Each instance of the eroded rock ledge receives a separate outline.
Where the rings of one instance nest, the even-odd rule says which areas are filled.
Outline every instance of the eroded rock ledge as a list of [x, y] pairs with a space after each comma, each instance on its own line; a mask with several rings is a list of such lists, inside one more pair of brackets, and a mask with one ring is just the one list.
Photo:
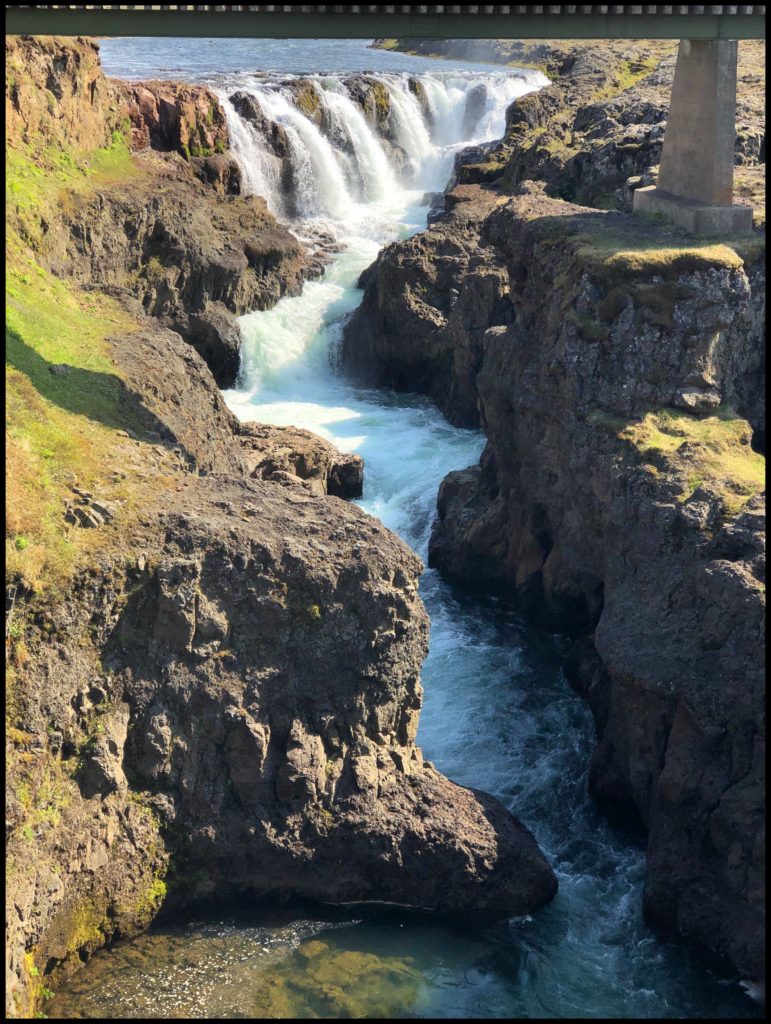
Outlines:
[[620, 214], [595, 211], [546, 197], [533, 182], [510, 200], [478, 186], [461, 186], [449, 194], [450, 211], [426, 232], [387, 248], [363, 276], [365, 296], [343, 339], [343, 359], [370, 379], [430, 393], [454, 422], [480, 422], [489, 440], [479, 466], [449, 474], [440, 491], [429, 562], [464, 585], [497, 587], [551, 629], [578, 637], [564, 671], [594, 711], [598, 740], [590, 771], [590, 788], [601, 799], [636, 812], [649, 831], [645, 903], [647, 918], [716, 951], [747, 977], [761, 977], [764, 957], [763, 849], [764, 765], [763, 617], [765, 604], [764, 459], [752, 449], [763, 432], [763, 241], [751, 240], [743, 250], [693, 243]]
[[[553, 897], [557, 882], [530, 833], [491, 797], [455, 786], [424, 761], [414, 742], [421, 702], [420, 669], [427, 647], [428, 622], [416, 589], [421, 561], [374, 518], [336, 498], [249, 477], [252, 452], [240, 442], [259, 438], [265, 454], [270, 432], [234, 422], [201, 359], [178, 336], [147, 321], [146, 329], [113, 339], [116, 361], [131, 370], [127, 388], [142, 403], [153, 437], [154, 477], [140, 518], [129, 527], [125, 515], [103, 527], [101, 564], [80, 574], [56, 607], [31, 608], [29, 659], [19, 673], [13, 710], [17, 750], [38, 750], [39, 763], [57, 778], [57, 829], [41, 824], [33, 858], [25, 857], [26, 837], [12, 827], [23, 814], [15, 796], [10, 797], [10, 995], [23, 1003], [32, 964], [51, 985], [107, 941], [146, 926], [162, 901], [173, 910], [212, 895], [303, 897], [326, 902], [384, 902], [482, 920], [528, 912]], [[312, 470], [329, 466], [332, 447], [303, 433], [301, 459], [319, 457]], [[142, 439], [119, 441], [126, 459], [148, 459]], [[32, 785], [24, 759], [15, 763], [14, 785]]]

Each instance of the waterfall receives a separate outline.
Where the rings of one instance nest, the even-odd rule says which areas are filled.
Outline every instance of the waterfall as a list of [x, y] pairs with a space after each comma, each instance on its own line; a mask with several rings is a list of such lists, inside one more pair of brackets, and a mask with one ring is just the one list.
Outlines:
[[[244, 191], [264, 196], [271, 211], [286, 220], [319, 221], [337, 237], [349, 236], [351, 226], [377, 221], [389, 210], [403, 206], [403, 196], [441, 190], [448, 180], [454, 153], [464, 145], [494, 140], [503, 134], [506, 109], [514, 99], [548, 82], [539, 72], [508, 72], [495, 69], [488, 72], [432, 72], [418, 77], [392, 72], [357, 76], [358, 97], [343, 74], [310, 75], [305, 77], [251, 76], [243, 83], [218, 90], [229, 122], [232, 150], [241, 167]], [[250, 95], [264, 117], [251, 123], [237, 112], [228, 99], [239, 91]], [[383, 89], [388, 95], [386, 114], [380, 106], [375, 117], [369, 104], [382, 104]], [[281, 132], [282, 148], [276, 153], [276, 132]]]
[[279, 159], [267, 149], [264, 138], [246, 121], [233, 111], [224, 94], [220, 94], [219, 98], [223, 107], [227, 114], [231, 148], [241, 168], [244, 186], [247, 193], [263, 196], [266, 200], [269, 210], [276, 216], [283, 216], [286, 212], [281, 193], [280, 183], [281, 167]]
[[340, 123], [346, 126], [354, 157], [361, 181], [362, 190], [361, 199], [365, 201], [378, 202], [387, 199], [398, 186], [395, 175], [382, 145], [357, 106], [347, 95], [330, 90], [323, 94], [334, 124]]

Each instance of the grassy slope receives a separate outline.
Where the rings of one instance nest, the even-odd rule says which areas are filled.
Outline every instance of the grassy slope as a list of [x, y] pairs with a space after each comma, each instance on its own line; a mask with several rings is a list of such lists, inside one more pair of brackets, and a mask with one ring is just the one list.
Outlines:
[[[52, 149], [35, 152], [32, 147], [10, 149], [7, 154], [6, 357], [7, 438], [6, 465], [8, 483], [6, 533], [7, 578], [37, 591], [55, 591], [97, 538], [95, 532], [69, 528], [63, 520], [63, 502], [73, 484], [89, 489], [96, 480], [107, 475], [118, 430], [135, 426], [121, 402], [120, 371], [112, 364], [107, 336], [134, 328], [134, 321], [112, 300], [95, 292], [84, 292], [50, 274], [37, 260], [46, 247], [45, 224], [52, 220], [54, 207], [77, 193], [139, 172], [120, 132], [115, 132], [111, 146], [86, 155]], [[107, 492], [102, 481], [99, 494], [106, 499], [126, 500], [127, 483], [117, 484]], [[50, 372], [59, 363], [70, 367], [63, 376]]]

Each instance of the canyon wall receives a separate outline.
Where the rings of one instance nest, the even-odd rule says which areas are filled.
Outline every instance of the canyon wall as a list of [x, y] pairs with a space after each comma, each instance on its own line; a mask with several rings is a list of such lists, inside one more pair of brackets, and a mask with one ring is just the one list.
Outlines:
[[[524, 137], [536, 124], [545, 143], [577, 112], [566, 97], [574, 90], [582, 106], [607, 88], [616, 71], [611, 60], [589, 90], [581, 48], [563, 81], [514, 103], [494, 180], [477, 172], [479, 152], [460, 155], [455, 179], [428, 231], [389, 246], [363, 275], [364, 301], [348, 322], [343, 341], [343, 366], [370, 383], [426, 392], [457, 425], [480, 425], [489, 439], [479, 465], [450, 474], [442, 484], [428, 560], [447, 577], [467, 586], [496, 588], [549, 630], [567, 632], [576, 638], [564, 669], [569, 681], [591, 705], [599, 738], [590, 769], [590, 788], [607, 805], [639, 817], [648, 834], [645, 910], [647, 919], [726, 958], [745, 977], [761, 979], [764, 968], [764, 758], [763, 622], [765, 605], [764, 353], [764, 234], [714, 245], [629, 216], [621, 193], [617, 212], [587, 208], [560, 196], [594, 189], [592, 143], [569, 159]], [[614, 96], [618, 115], [639, 109], [635, 87]], [[608, 152], [619, 150], [610, 124]]]
[[[417, 590], [420, 560], [380, 523], [336, 496], [360, 490], [362, 466], [304, 432], [240, 425], [225, 407], [207, 362], [218, 365], [190, 325], [196, 318], [263, 308], [296, 289], [318, 262], [254, 200], [223, 184], [228, 153], [196, 156], [172, 151], [208, 106], [204, 92], [148, 86], [156, 106], [134, 86], [137, 110], [127, 113], [124, 91], [104, 81], [92, 42], [21, 39], [8, 41], [9, 66], [8, 342], [7, 697], [7, 1014], [21, 1018], [41, 1013], [53, 987], [106, 943], [141, 931], [157, 915], [211, 899], [307, 898], [327, 902], [392, 903], [469, 921], [527, 913], [554, 897], [557, 882], [530, 833], [491, 797], [453, 785], [424, 760], [415, 740], [421, 702], [420, 669], [427, 647], [427, 620]], [[176, 96], [180, 103], [169, 134], [153, 132], [153, 116]], [[129, 150], [143, 130], [161, 149]], [[71, 125], [81, 123], [76, 150], [67, 145]]]

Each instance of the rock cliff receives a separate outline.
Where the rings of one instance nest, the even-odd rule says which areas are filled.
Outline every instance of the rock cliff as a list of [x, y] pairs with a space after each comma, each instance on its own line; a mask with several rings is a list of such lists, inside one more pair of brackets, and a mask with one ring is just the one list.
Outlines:
[[[62, 171], [61, 151], [82, 153], [87, 166], [104, 146], [111, 155], [93, 187], [84, 188], [80, 174], [70, 173], [64, 202], [59, 194], [48, 204], [21, 201], [8, 207], [13, 225], [57, 275], [120, 290], [141, 300], [144, 310], [180, 334], [203, 356], [221, 387], [232, 386], [238, 373], [241, 338], [236, 317], [250, 310], [270, 308], [285, 294], [299, 294], [303, 280], [320, 274], [325, 256], [311, 252], [272, 216], [262, 198], [241, 196], [239, 167], [229, 153], [225, 116], [215, 96], [203, 87], [164, 82], [126, 83], [106, 79], [100, 68], [97, 45], [88, 40], [8, 38], [7, 47], [6, 115], [10, 142], [18, 152], [35, 153], [35, 164]], [[135, 157], [115, 167], [127, 143]]]
[[303, 251], [256, 202], [197, 183], [180, 155], [129, 155], [122, 127], [83, 135], [81, 150], [66, 149], [58, 128], [32, 117], [39, 75], [73, 74], [59, 119], [52, 89], [55, 126], [102, 94], [104, 117], [114, 99], [96, 70], [96, 50], [88, 41], [20, 41], [10, 44], [20, 72], [33, 80], [6, 95], [28, 135], [16, 135], [9, 156], [8, 425], [10, 494], [6, 549], [9, 568], [6, 621], [7, 693], [7, 1014], [21, 1018], [41, 1013], [52, 987], [107, 942], [137, 933], [156, 916], [212, 897], [394, 904], [472, 921], [527, 913], [553, 898], [557, 882], [530, 833], [491, 797], [452, 784], [423, 759], [415, 739], [421, 703], [420, 670], [427, 646], [427, 620], [417, 590], [420, 560], [380, 523], [333, 494], [354, 494], [361, 485], [362, 463], [303, 431], [239, 424], [225, 406], [209, 368], [193, 346], [165, 324], [198, 315], [194, 292], [205, 292], [204, 314], [267, 304], [301, 283]]
[[[442, 483], [428, 560], [448, 577], [466, 585], [495, 587], [547, 627], [576, 637], [564, 672], [593, 709], [598, 737], [589, 783], [597, 798], [637, 815], [649, 833], [644, 907], [648, 919], [715, 952], [753, 980], [762, 975], [764, 959], [764, 713], [762, 625], [765, 605], [764, 523], [763, 236], [712, 246], [618, 212], [589, 209], [553, 196], [559, 179], [546, 171], [542, 182], [506, 180], [516, 166], [537, 174], [548, 156], [513, 143], [499, 184], [461, 184], [447, 191], [444, 210], [424, 233], [388, 247], [362, 276], [364, 296], [343, 337], [343, 364], [367, 380], [429, 393], [453, 423], [481, 426], [489, 440], [479, 466], [452, 473]], [[555, 89], [524, 98], [509, 110], [510, 127], [527, 121], [528, 111], [561, 105]]]

